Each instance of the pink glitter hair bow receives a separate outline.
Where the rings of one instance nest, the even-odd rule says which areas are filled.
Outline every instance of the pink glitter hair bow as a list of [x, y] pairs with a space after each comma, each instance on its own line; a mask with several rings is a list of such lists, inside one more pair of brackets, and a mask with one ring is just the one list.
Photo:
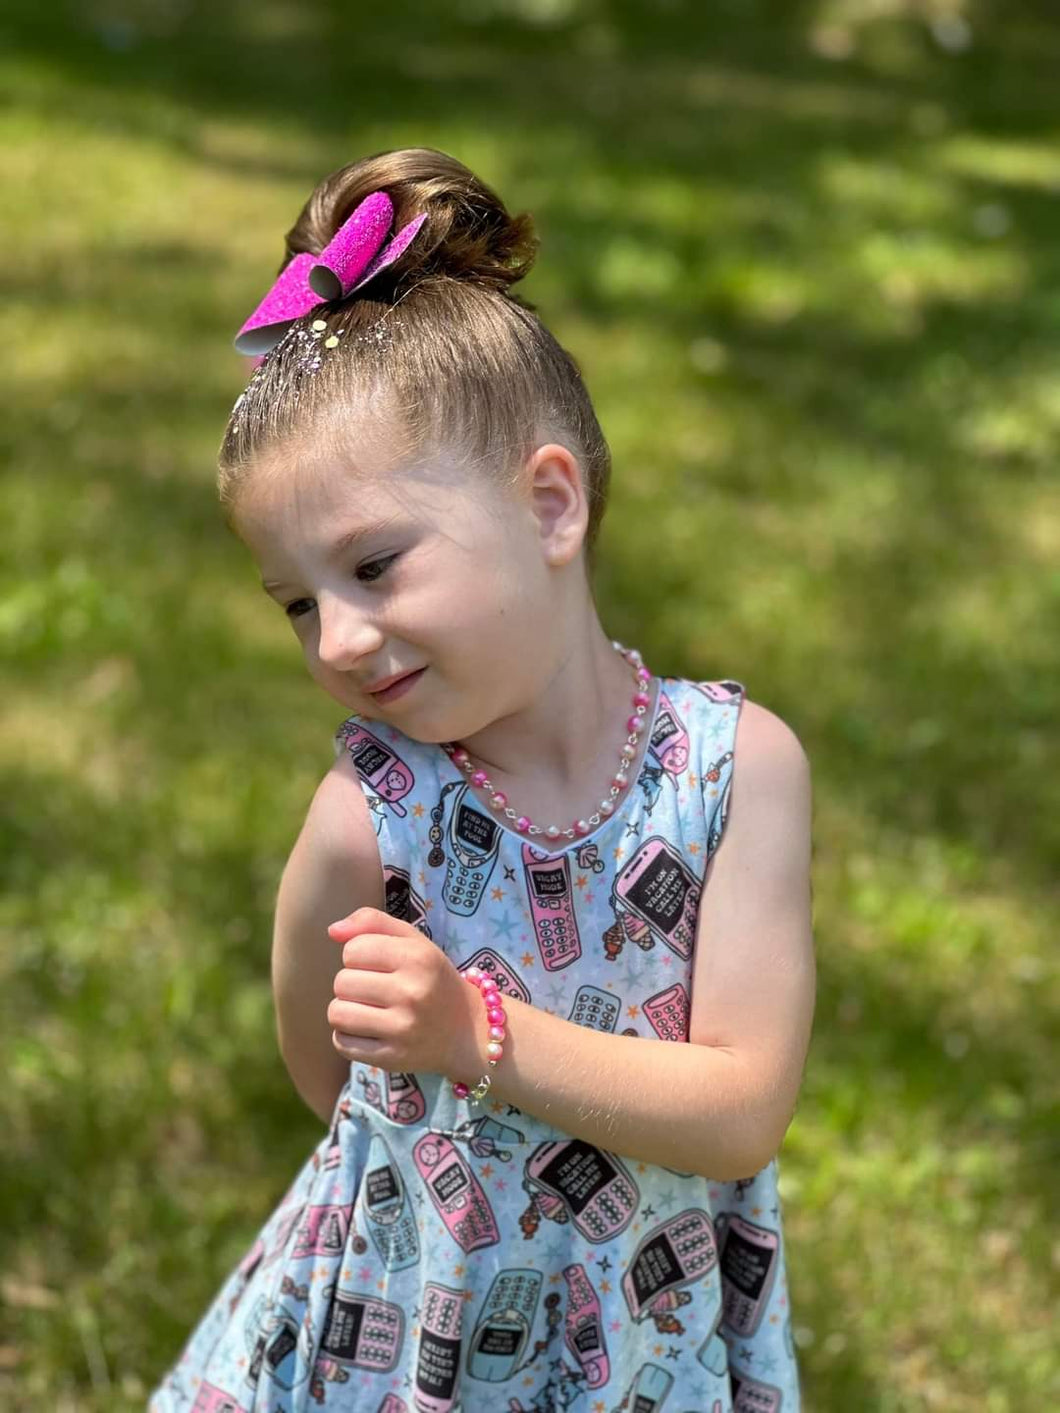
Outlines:
[[320, 303], [347, 298], [402, 255], [427, 218], [425, 212], [404, 226], [387, 242], [395, 208], [389, 196], [381, 191], [370, 194], [354, 210], [319, 256], [304, 252], [295, 256], [280, 274], [265, 297], [243, 325], [233, 341], [237, 352], [258, 357], [273, 349], [294, 322]]

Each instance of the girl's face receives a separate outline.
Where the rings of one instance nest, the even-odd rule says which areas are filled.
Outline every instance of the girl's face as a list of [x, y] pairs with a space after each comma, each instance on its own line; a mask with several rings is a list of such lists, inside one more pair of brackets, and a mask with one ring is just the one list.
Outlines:
[[[264, 588], [288, 617], [313, 679], [347, 710], [390, 722], [414, 739], [436, 742], [463, 739], [536, 697], [543, 676], [556, 666], [548, 660], [547, 644], [558, 643], [559, 588], [542, 526], [528, 499], [458, 467], [456, 460], [439, 453], [399, 469], [353, 468], [339, 453], [322, 451], [285, 460], [281, 452], [255, 470], [241, 492], [235, 515], [236, 528], [260, 566]], [[397, 675], [420, 672], [403, 696], [380, 702], [368, 689]]]

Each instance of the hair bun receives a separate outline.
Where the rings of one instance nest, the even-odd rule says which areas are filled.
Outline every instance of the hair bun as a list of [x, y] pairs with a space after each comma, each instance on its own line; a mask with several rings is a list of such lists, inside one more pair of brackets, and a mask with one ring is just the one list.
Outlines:
[[388, 283], [393, 293], [432, 276], [475, 281], [504, 291], [528, 274], [540, 245], [529, 213], [510, 214], [497, 194], [455, 158], [431, 148], [408, 148], [379, 153], [337, 170], [319, 182], [286, 238], [289, 257], [304, 251], [318, 255], [361, 201], [374, 191], [385, 191], [395, 206], [394, 232], [425, 211], [428, 218], [406, 252], [370, 286], [373, 295]]

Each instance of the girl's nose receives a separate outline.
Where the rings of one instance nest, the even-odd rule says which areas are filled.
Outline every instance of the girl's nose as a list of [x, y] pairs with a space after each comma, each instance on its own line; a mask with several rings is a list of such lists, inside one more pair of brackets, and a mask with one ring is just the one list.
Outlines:
[[327, 599], [318, 601], [319, 638], [317, 655], [322, 664], [338, 670], [347, 670], [363, 658], [377, 654], [383, 638], [372, 624], [349, 605], [337, 600]]

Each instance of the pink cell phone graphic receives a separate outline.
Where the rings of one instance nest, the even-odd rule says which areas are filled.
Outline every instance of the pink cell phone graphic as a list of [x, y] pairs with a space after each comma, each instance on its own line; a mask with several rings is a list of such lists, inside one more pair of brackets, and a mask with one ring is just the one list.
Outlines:
[[416, 1167], [450, 1235], [467, 1252], [495, 1244], [500, 1236], [495, 1216], [483, 1189], [461, 1153], [444, 1135], [430, 1131], [417, 1141], [412, 1151]]
[[535, 1189], [561, 1201], [568, 1211], [576, 1229], [590, 1242], [603, 1242], [625, 1229], [632, 1219], [639, 1201], [639, 1189], [617, 1155], [594, 1147], [579, 1138], [543, 1143], [526, 1162], [524, 1185], [531, 1191]]
[[341, 726], [336, 734], [336, 751], [346, 750], [351, 757], [359, 775], [385, 800], [399, 817], [406, 817], [407, 811], [399, 802], [414, 787], [414, 777], [409, 767], [379, 738], [351, 718]]
[[632, 1316], [639, 1321], [649, 1313], [653, 1301], [662, 1294], [699, 1280], [714, 1268], [719, 1259], [714, 1230], [709, 1214], [699, 1209], [689, 1208], [650, 1231], [639, 1244], [622, 1279], [622, 1289]]
[[562, 1269], [569, 1291], [565, 1325], [565, 1342], [584, 1373], [587, 1389], [595, 1389], [606, 1383], [610, 1373], [610, 1365], [603, 1328], [600, 1302], [583, 1265], [573, 1264]]
[[672, 702], [660, 688], [660, 698], [654, 727], [650, 739], [651, 749], [667, 773], [675, 776], [685, 769], [689, 756], [689, 739], [687, 731]]
[[307, 1207], [290, 1258], [297, 1259], [311, 1254], [328, 1255], [340, 1255], [345, 1247], [350, 1222], [351, 1205], [320, 1205]]
[[675, 984], [655, 994], [643, 1003], [642, 1010], [660, 1039], [676, 1042], [684, 1042], [688, 1039], [690, 1008], [688, 992], [682, 983]]
[[207, 1383], [200, 1383], [192, 1409], [192, 1413], [246, 1413], [244, 1406], [232, 1395]]
[[461, 1332], [464, 1301], [462, 1292], [433, 1282], [427, 1282], [423, 1288], [421, 1326], [414, 1391], [415, 1408], [422, 1413], [448, 1413], [453, 1408], [460, 1364]]
[[742, 1375], [736, 1369], [730, 1369], [731, 1390], [733, 1397], [733, 1413], [781, 1413], [782, 1405], [782, 1394], [779, 1389]]
[[384, 879], [385, 910], [388, 915], [414, 926], [430, 939], [432, 935], [428, 922], [424, 901], [412, 886], [410, 873], [406, 870], [388, 864], [383, 867]]
[[745, 690], [744, 685], [733, 679], [721, 679], [716, 681], [704, 681], [690, 684], [711, 701], [723, 704], [738, 700]]
[[758, 1328], [771, 1292], [779, 1262], [779, 1240], [776, 1232], [750, 1222], [736, 1214], [723, 1213], [718, 1216], [719, 1252], [723, 1301], [723, 1321], [728, 1328], [741, 1335], [748, 1336]]
[[523, 843], [522, 854], [527, 891], [537, 943], [546, 970], [555, 971], [566, 967], [581, 955], [581, 945], [573, 904], [573, 892], [569, 861], [565, 856], [551, 857], [530, 845]]
[[643, 843], [615, 880], [616, 912], [620, 905], [648, 925], [652, 932], [685, 961], [692, 955], [701, 889], [700, 884], [666, 839], [656, 838]]
[[333, 1359], [336, 1363], [384, 1372], [394, 1367], [402, 1342], [405, 1316], [400, 1306], [366, 1293], [334, 1289], [323, 1293], [331, 1296], [328, 1312], [328, 1318], [317, 1354], [318, 1358]]
[[512, 996], [526, 1003], [531, 1003], [531, 993], [500, 954], [488, 947], [480, 947], [474, 954], [459, 964], [459, 970], [467, 970], [471, 965], [478, 966], [492, 980], [502, 995]]

